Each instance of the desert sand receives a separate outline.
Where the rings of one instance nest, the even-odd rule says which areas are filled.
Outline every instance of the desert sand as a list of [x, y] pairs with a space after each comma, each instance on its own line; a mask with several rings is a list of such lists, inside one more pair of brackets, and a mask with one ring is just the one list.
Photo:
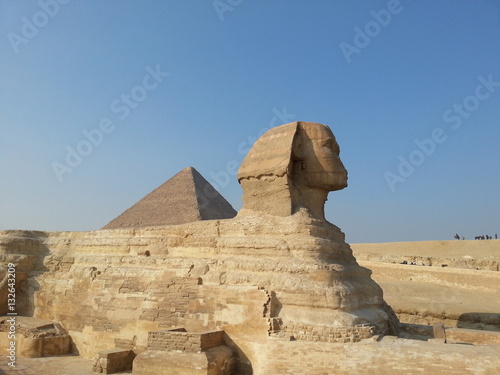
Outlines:
[[[500, 332], [500, 274], [498, 270], [500, 259], [500, 240], [433, 241], [366, 244], [351, 244], [354, 254], [361, 265], [373, 271], [372, 277], [380, 284], [384, 292], [384, 299], [392, 306], [402, 323], [429, 324], [440, 321], [452, 327], [495, 330]], [[401, 264], [404, 260], [409, 264]], [[417, 265], [410, 265], [413, 261]]]

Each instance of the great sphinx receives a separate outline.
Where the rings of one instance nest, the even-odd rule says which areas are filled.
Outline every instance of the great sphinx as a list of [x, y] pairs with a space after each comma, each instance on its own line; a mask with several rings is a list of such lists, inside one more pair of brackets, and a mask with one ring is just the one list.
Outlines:
[[[185, 224], [154, 227], [100, 230], [88, 232], [51, 232], [5, 231], [0, 234], [0, 253], [5, 261], [15, 261], [27, 280], [19, 284], [18, 310], [20, 314], [58, 322], [67, 330], [81, 355], [92, 358], [97, 351], [120, 346], [140, 353], [148, 348], [148, 331], [182, 326], [191, 331], [223, 329], [238, 346], [247, 339], [238, 338], [242, 332], [267, 336], [280, 334], [299, 340], [337, 342], [356, 341], [377, 334], [386, 334], [397, 328], [397, 321], [390, 307], [384, 302], [382, 290], [370, 277], [371, 271], [358, 265], [342, 231], [325, 219], [324, 206], [329, 192], [347, 187], [347, 173], [339, 157], [339, 147], [331, 130], [325, 124], [294, 122], [271, 129], [256, 141], [241, 165], [237, 178], [243, 188], [243, 209], [232, 219], [199, 221]], [[252, 348], [246, 354], [252, 360]]]

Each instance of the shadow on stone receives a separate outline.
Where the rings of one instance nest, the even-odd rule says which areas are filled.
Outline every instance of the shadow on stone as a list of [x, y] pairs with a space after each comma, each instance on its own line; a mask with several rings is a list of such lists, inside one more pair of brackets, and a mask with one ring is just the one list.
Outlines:
[[475, 329], [482, 330], [496, 331], [500, 331], [500, 313], [487, 313], [471, 312], [469, 313], [464, 313], [459, 316], [457, 323], [457, 328]]

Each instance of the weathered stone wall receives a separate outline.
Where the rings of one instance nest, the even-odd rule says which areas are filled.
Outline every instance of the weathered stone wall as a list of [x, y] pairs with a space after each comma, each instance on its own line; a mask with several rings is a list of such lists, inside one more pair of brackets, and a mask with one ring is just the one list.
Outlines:
[[298, 340], [314, 341], [318, 341], [332, 343], [338, 343], [357, 342], [372, 337], [375, 333], [375, 327], [367, 325], [368, 326], [344, 327], [319, 327], [292, 322], [288, 322], [286, 325], [282, 325], [280, 332], [289, 335]]
[[500, 345], [500, 332], [494, 332], [474, 330], [467, 329], [449, 328], [445, 328], [445, 334], [446, 342], [450, 344], [458, 343], [463, 344], [486, 345]]
[[176, 350], [190, 352], [197, 352], [206, 350], [213, 347], [225, 344], [223, 336], [223, 331], [202, 332], [202, 333], [185, 332], [173, 330], [163, 330], [159, 331], [150, 331], [148, 337], [148, 350], [159, 350], [174, 351]]
[[[112, 348], [116, 346], [139, 351], [146, 349], [148, 332], [181, 325], [193, 331], [212, 329], [230, 324], [239, 324], [251, 326], [261, 323], [264, 328], [263, 308], [268, 296], [256, 287], [201, 285], [199, 277], [188, 275], [191, 265], [174, 264], [159, 270], [150, 266], [145, 268], [146, 258], [136, 266], [104, 267], [99, 273], [92, 275], [91, 267], [74, 266], [73, 270], [79, 270], [79, 274], [90, 273], [87, 277], [72, 279], [70, 275], [54, 280], [40, 280], [44, 287], [36, 296], [36, 316], [49, 317], [62, 322], [73, 338], [77, 348], [83, 356], [89, 357], [96, 351]], [[176, 272], [185, 272], [185, 277], [177, 276]], [[112, 265], [117, 259], [108, 260]]]
[[220, 329], [236, 332], [258, 332], [267, 336], [269, 328], [267, 318], [278, 315], [285, 323], [292, 321], [320, 328], [300, 337], [308, 340], [313, 333], [320, 336], [325, 332], [324, 341], [328, 341], [329, 333], [323, 327], [347, 327], [373, 322], [380, 332], [387, 330], [387, 315], [382, 307], [381, 288], [369, 278], [370, 271], [357, 265], [348, 245], [343, 242], [343, 234], [334, 226], [299, 215], [291, 218], [258, 218], [248, 217], [238, 220], [200, 222], [168, 227], [98, 231], [82, 233], [5, 232], [1, 235], [0, 256], [5, 260], [19, 261], [18, 271], [26, 272], [28, 279], [21, 286], [18, 313], [59, 322], [70, 332], [76, 350], [86, 358], [92, 358], [97, 352], [119, 347], [140, 352], [147, 348], [148, 332], [179, 326], [195, 332]]
[[235, 363], [232, 350], [222, 345], [211, 348], [206, 351], [200, 352], [163, 351], [149, 350], [143, 352], [136, 357], [133, 364], [133, 375], [149, 375], [153, 374], [158, 375], [227, 375], [242, 374], [238, 370], [234, 371]]
[[131, 350], [127, 350], [119, 348], [99, 352], [94, 360], [92, 367], [92, 371], [98, 373], [111, 374], [119, 372], [128, 371], [132, 369], [132, 365], [135, 355]]
[[[261, 325], [262, 330], [268, 330], [263, 314], [264, 306], [268, 301], [268, 295], [256, 286], [246, 285], [220, 285], [218, 274], [216, 282], [203, 286], [201, 276], [217, 263], [216, 259], [200, 259], [188, 257], [168, 257], [168, 251], [162, 236], [134, 238], [133, 231], [103, 231], [106, 235], [99, 235], [84, 233], [54, 233], [12, 232], [2, 237], [3, 243], [0, 253], [3, 261], [11, 261], [17, 263], [17, 272], [29, 273], [29, 277], [19, 288], [16, 309], [19, 314], [60, 322], [72, 337], [75, 349], [86, 358], [92, 358], [97, 352], [119, 347], [140, 351], [146, 349], [148, 332], [182, 325], [192, 331], [204, 331], [230, 324], [252, 327]], [[145, 247], [155, 255], [147, 257]]]
[[12, 342], [15, 342], [16, 354], [20, 357], [27, 357], [32, 358], [63, 355], [71, 352], [71, 338], [63, 327], [58, 324], [54, 324], [50, 321], [11, 315], [11, 316], [0, 317], [0, 355], [7, 355]]

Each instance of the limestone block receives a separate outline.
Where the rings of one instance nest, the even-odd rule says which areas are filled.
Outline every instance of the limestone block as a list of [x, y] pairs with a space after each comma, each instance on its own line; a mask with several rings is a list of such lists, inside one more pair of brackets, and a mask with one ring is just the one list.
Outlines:
[[38, 357], [55, 356], [67, 354], [71, 353], [71, 338], [69, 335], [41, 337], [36, 338], [34, 337], [25, 337], [21, 335], [17, 337], [19, 355], [23, 357], [37, 358]]
[[224, 345], [223, 331], [195, 332], [188, 332], [183, 328], [168, 329], [170, 330], [153, 331], [148, 333], [148, 350], [160, 350], [192, 352], [198, 352], [206, 350], [216, 346]]
[[107, 374], [112, 374], [118, 372], [128, 371], [132, 369], [132, 363], [136, 355], [130, 350], [120, 348], [116, 348], [110, 350], [100, 351], [94, 360], [92, 370], [95, 372]]
[[[17, 354], [21, 357], [37, 358], [39, 357], [65, 355], [71, 352], [71, 338], [63, 327], [57, 323], [29, 317], [15, 316], [16, 322], [15, 338]], [[4, 317], [0, 319], [0, 337], [3, 342], [8, 343], [7, 338], [7, 334], [9, 326], [6, 320], [13, 317]]]
[[479, 345], [500, 345], [500, 332], [488, 331], [474, 330], [470, 329], [450, 328], [446, 328], [446, 342], [452, 344], [461, 343]]
[[444, 344], [446, 341], [446, 335], [444, 325], [441, 323], [434, 323], [433, 326], [433, 335], [434, 339], [442, 341]]
[[148, 350], [141, 353], [136, 357], [133, 363], [132, 375], [177, 375], [181, 374], [186, 375], [229, 375], [234, 374], [235, 361], [233, 357], [233, 351], [225, 346], [218, 346], [209, 349], [203, 352], [184, 352]]

